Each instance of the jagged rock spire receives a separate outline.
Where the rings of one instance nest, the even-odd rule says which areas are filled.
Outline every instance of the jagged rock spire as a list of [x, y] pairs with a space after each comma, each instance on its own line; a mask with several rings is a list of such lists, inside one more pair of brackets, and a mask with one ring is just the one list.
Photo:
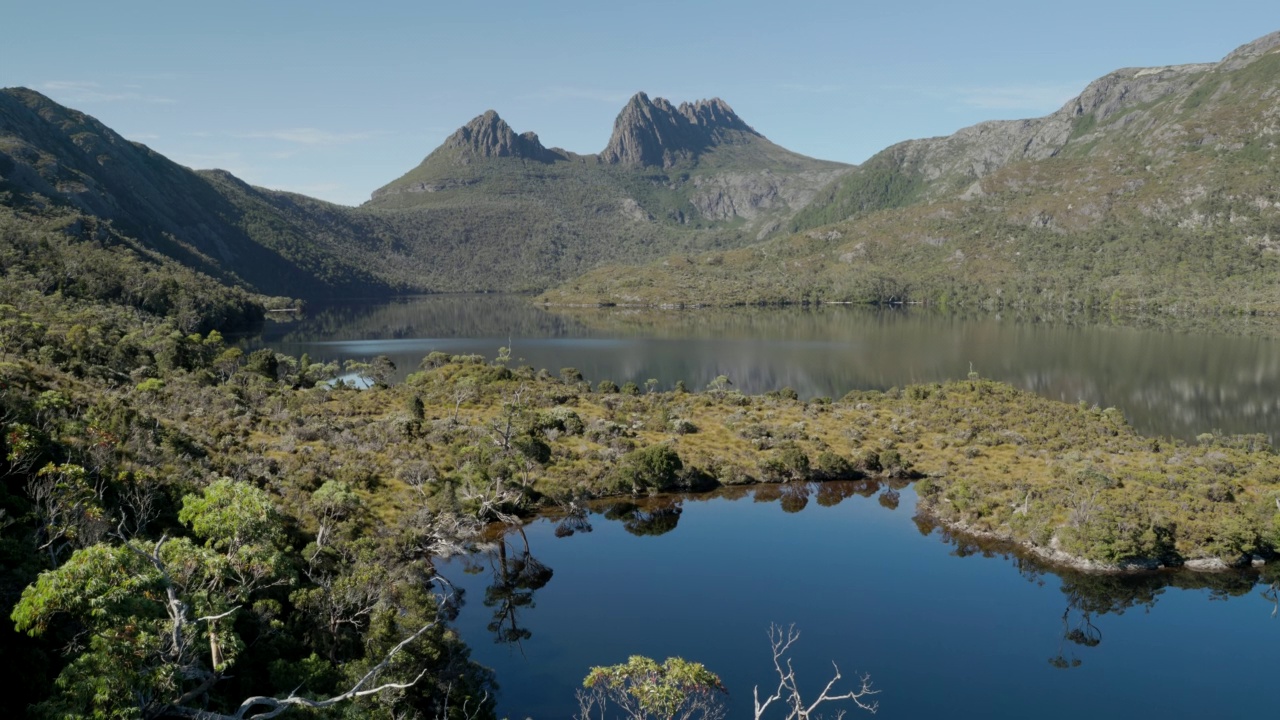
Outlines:
[[618, 115], [610, 141], [600, 155], [600, 161], [609, 164], [668, 167], [683, 159], [690, 159], [712, 146], [741, 139], [744, 135], [762, 137], [738, 117], [727, 103], [717, 98], [674, 106], [664, 98], [650, 99], [644, 92], [634, 95]]
[[445, 141], [444, 147], [462, 150], [467, 154], [480, 157], [516, 157], [544, 161], [550, 157], [549, 151], [543, 147], [535, 133], [529, 132], [519, 135], [492, 110], [488, 110], [459, 129]]

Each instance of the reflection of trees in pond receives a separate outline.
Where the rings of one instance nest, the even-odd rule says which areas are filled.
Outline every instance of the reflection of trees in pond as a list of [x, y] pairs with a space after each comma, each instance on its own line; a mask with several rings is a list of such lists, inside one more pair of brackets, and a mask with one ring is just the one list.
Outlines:
[[[794, 513], [804, 510], [808, 505], [811, 497], [815, 497], [817, 504], [823, 507], [833, 507], [853, 496], [871, 497], [882, 489], [882, 485], [874, 480], [865, 479], [854, 481], [828, 481], [816, 483], [802, 482], [761, 485], [756, 487], [753, 498], [755, 502], [780, 502], [783, 512]], [[897, 509], [901, 495], [895, 489], [885, 488], [879, 497], [880, 504], [889, 509]]]
[[1273, 606], [1270, 615], [1273, 619], [1280, 615], [1280, 563], [1270, 562], [1262, 569], [1260, 583], [1265, 586], [1261, 596]]
[[1059, 669], [1066, 669], [1078, 667], [1083, 663], [1076, 655], [1074, 648], [1067, 646], [1067, 641], [1092, 648], [1101, 642], [1101, 633], [1092, 623], [1088, 613], [1079, 613], [1077, 622], [1073, 625], [1071, 621], [1071, 609], [1069, 608], [1062, 614], [1062, 633], [1059, 643], [1057, 654], [1048, 660], [1050, 665]]
[[877, 493], [881, 490], [881, 482], [871, 479], [863, 479], [849, 482], [852, 487], [852, 492], [857, 495], [868, 498]]
[[855, 486], [859, 486], [868, 481], [851, 482], [847, 481], [828, 481], [818, 485], [816, 496], [816, 501], [819, 506], [826, 507], [833, 507], [858, 493]]
[[800, 482], [802, 483], [789, 483], [781, 487], [781, 506], [784, 512], [791, 513], [799, 512], [807, 506], [812, 492], [812, 487], [810, 483]]
[[900, 492], [891, 488], [886, 488], [878, 497], [879, 504], [884, 507], [891, 510], [896, 510], [900, 502]]
[[782, 484], [762, 484], [755, 486], [752, 496], [753, 503], [770, 503], [778, 501], [782, 498]]
[[681, 499], [673, 497], [658, 497], [644, 500], [641, 504], [625, 501], [611, 503], [604, 508], [603, 515], [606, 519], [621, 521], [626, 531], [634, 536], [658, 536], [674, 530], [678, 523], [682, 510]]
[[1187, 570], [1170, 570], [1128, 573], [1092, 573], [1052, 566], [1021, 553], [1020, 549], [1010, 543], [987, 540], [948, 531], [924, 514], [913, 518], [923, 536], [938, 530], [942, 540], [953, 547], [952, 555], [959, 557], [978, 555], [1008, 559], [1027, 580], [1043, 586], [1048, 576], [1058, 577], [1067, 605], [1061, 616], [1062, 631], [1057, 654], [1049, 659], [1049, 664], [1059, 668], [1077, 667], [1083, 663], [1074, 651], [1081, 647], [1095, 647], [1101, 643], [1102, 631], [1095, 622], [1104, 614], [1121, 615], [1134, 608], [1150, 611], [1168, 586], [1184, 590], [1208, 590], [1210, 600], [1225, 600], [1248, 595], [1261, 585], [1261, 595], [1271, 606], [1271, 618], [1280, 615], [1280, 566], [1269, 564], [1259, 572], [1248, 570], [1217, 572], [1195, 572]]
[[554, 571], [532, 556], [526, 536], [522, 528], [515, 527], [523, 546], [516, 549], [510, 548], [507, 541], [512, 532], [503, 533], [497, 540], [497, 548], [490, 553], [490, 563], [493, 574], [493, 581], [485, 590], [484, 605], [494, 609], [493, 618], [487, 629], [495, 635], [495, 642], [517, 644], [531, 636], [531, 631], [519, 625], [518, 610], [534, 607], [534, 592], [549, 583]]
[[728, 485], [719, 489], [712, 494], [708, 494], [700, 496], [690, 496], [690, 499], [708, 499], [717, 498], [729, 501], [736, 501], [747, 497], [754, 494], [754, 486], [750, 485]]
[[567, 509], [567, 513], [557, 523], [554, 533], [557, 538], [569, 537], [577, 533], [591, 533], [593, 528], [588, 518], [587, 510], [575, 504]]
[[880, 504], [890, 509], [896, 509], [901, 496], [897, 491], [908, 485], [908, 481], [892, 481], [887, 485], [875, 479], [866, 478], [858, 480], [835, 480], [818, 483], [816, 487], [816, 503], [824, 507], [833, 507], [853, 496], [870, 497], [884, 491], [880, 499]]
[[[1149, 611], [1168, 583], [1166, 579], [1156, 574], [1131, 575], [1063, 573], [1060, 589], [1067, 599], [1067, 605], [1062, 614], [1062, 632], [1057, 655], [1049, 659], [1050, 664], [1058, 668], [1078, 667], [1082, 662], [1075, 654], [1075, 647], [1095, 647], [1101, 643], [1103, 633], [1093, 622], [1095, 616], [1110, 614], [1121, 615], [1127, 610], [1138, 606]], [[1044, 571], [1030, 563], [1019, 562], [1019, 571], [1030, 579], [1040, 582]]]

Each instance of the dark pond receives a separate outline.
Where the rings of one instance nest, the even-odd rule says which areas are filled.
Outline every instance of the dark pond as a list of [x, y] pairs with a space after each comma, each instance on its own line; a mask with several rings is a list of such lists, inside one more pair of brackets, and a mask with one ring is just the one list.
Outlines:
[[527, 298], [504, 296], [435, 296], [365, 304], [353, 303], [315, 308], [300, 320], [270, 325], [254, 343], [323, 361], [390, 356], [405, 377], [431, 350], [496, 357], [499, 347], [510, 346], [518, 363], [557, 372], [561, 367], [577, 367], [588, 380], [643, 383], [651, 377], [667, 388], [679, 381], [696, 390], [723, 374], [744, 392], [761, 392], [789, 386], [805, 397], [839, 397], [854, 389], [883, 389], [914, 383], [964, 378], [970, 370], [1060, 400], [1119, 407], [1140, 432], [1189, 438], [1205, 432], [1280, 434], [1280, 343], [1262, 338], [1083, 325], [988, 315], [967, 318], [914, 309], [884, 310], [839, 306], [648, 312], [605, 308], [557, 314], [532, 306]]
[[1051, 574], [1026, 561], [951, 539], [913, 520], [913, 491], [861, 482], [772, 487], [707, 496], [646, 500], [645, 504], [599, 507], [571, 537], [555, 519], [538, 519], [485, 555], [442, 563], [440, 571], [465, 591], [457, 625], [477, 660], [495, 669], [502, 687], [499, 712], [511, 718], [572, 718], [575, 691], [590, 666], [623, 662], [632, 654], [697, 660], [720, 674], [730, 691], [730, 718], [750, 718], [752, 686], [771, 689], [770, 623], [795, 624], [802, 634], [792, 656], [809, 693], [817, 695], [836, 661], [847, 679], [870, 673], [883, 718], [1269, 717], [1276, 711], [1271, 691], [1280, 662], [1274, 653], [1280, 638], [1274, 589], [1255, 574], [1173, 574], [1126, 578]]

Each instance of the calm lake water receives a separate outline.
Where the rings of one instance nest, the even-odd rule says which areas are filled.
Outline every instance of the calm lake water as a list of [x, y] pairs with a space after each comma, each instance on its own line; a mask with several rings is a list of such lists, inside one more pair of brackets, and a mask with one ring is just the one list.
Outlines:
[[381, 354], [393, 358], [403, 379], [429, 352], [476, 353], [492, 358], [506, 345], [518, 363], [557, 372], [563, 367], [577, 367], [588, 380], [643, 383], [653, 377], [666, 389], [681, 381], [694, 390], [725, 374], [743, 392], [763, 392], [789, 386], [805, 397], [839, 397], [854, 389], [885, 389], [906, 384], [964, 378], [970, 370], [1060, 400], [1119, 407], [1137, 429], [1148, 434], [1191, 438], [1205, 432], [1280, 434], [1280, 343], [1268, 339], [1043, 322], [987, 315], [965, 318], [914, 309], [882, 310], [845, 306], [647, 311], [604, 308], [557, 314], [532, 306], [527, 298], [504, 296], [435, 296], [366, 304], [354, 303], [316, 308], [298, 321], [271, 324], [253, 343], [318, 360], [370, 359]]
[[730, 718], [750, 718], [752, 686], [771, 690], [771, 655], [766, 633], [771, 624], [795, 624], [802, 634], [792, 658], [809, 694], [818, 694], [835, 661], [847, 679], [868, 672], [879, 691], [880, 718], [1009, 718], [1274, 717], [1280, 627], [1273, 600], [1251, 574], [1171, 574], [1132, 578], [1053, 575], [1025, 561], [957, 543], [914, 521], [911, 488], [884, 497], [889, 489], [862, 482], [788, 487], [768, 486], [743, 494], [663, 499], [642, 507], [600, 508], [588, 518], [592, 531], [557, 538], [557, 521], [542, 518], [504, 539], [505, 549], [440, 565], [441, 572], [466, 592], [457, 625], [477, 660], [495, 669], [501, 686], [500, 717], [569, 718], [576, 711], [574, 693], [590, 666], [620, 663], [632, 654], [697, 660], [720, 674], [730, 693]]
[[[1270, 574], [1162, 574], [1131, 578], [1056, 575], [1019, 558], [957, 542], [916, 521], [912, 488], [830, 482], [820, 486], [781, 486], [598, 508], [572, 536], [554, 519], [538, 519], [487, 554], [443, 563], [440, 570], [465, 592], [458, 627], [479, 661], [494, 668], [502, 688], [499, 711], [513, 718], [569, 718], [575, 710], [574, 693], [590, 666], [623, 662], [630, 654], [695, 659], [719, 673], [730, 690], [731, 718], [751, 717], [751, 688], [774, 683], [766, 632], [772, 623], [799, 627], [794, 664], [812, 696], [830, 676], [833, 660], [849, 679], [868, 672], [880, 691], [881, 718], [1269, 717], [1276, 713], [1271, 687], [1279, 667], [1280, 628]], [[273, 325], [254, 343], [323, 361], [391, 356], [404, 377], [432, 350], [493, 356], [505, 345], [521, 363], [540, 368], [578, 367], [588, 379], [703, 387], [721, 373], [747, 393], [790, 386], [805, 396], [840, 396], [851, 390], [960, 378], [972, 370], [1060, 400], [1119, 407], [1141, 432], [1189, 438], [1209, 430], [1276, 435], [1280, 427], [1280, 343], [1252, 338], [1100, 327], [993, 317], [960, 318], [928, 312], [841, 307], [643, 312], [603, 309], [557, 315], [534, 307], [521, 297], [429, 297], [316, 309], [301, 320]]]

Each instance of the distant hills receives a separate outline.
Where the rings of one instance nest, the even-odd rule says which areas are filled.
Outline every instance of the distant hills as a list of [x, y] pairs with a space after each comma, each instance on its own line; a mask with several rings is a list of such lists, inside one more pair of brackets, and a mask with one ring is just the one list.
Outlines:
[[949, 136], [900, 142], [856, 167], [804, 157], [768, 141], [719, 98], [676, 105], [638, 92], [621, 110], [606, 148], [587, 156], [543, 145], [534, 132], [517, 133], [492, 109], [467, 122], [407, 173], [381, 187], [358, 209], [250, 186], [224, 171], [192, 171], [29, 89], [0, 89], [0, 201], [13, 223], [40, 223], [41, 232], [63, 227], [70, 237], [111, 237], [246, 292], [313, 298], [410, 292], [547, 290], [542, 299], [558, 303], [711, 304], [800, 301], [915, 302], [991, 307], [1013, 305], [1209, 312], [1280, 312], [1280, 167], [1275, 158], [1280, 122], [1280, 32], [1247, 44], [1217, 63], [1119, 70], [1099, 79], [1055, 113], [1033, 120], [984, 122]]
[[945, 137], [908, 141], [886, 149], [830, 185], [790, 220], [793, 233], [734, 251], [677, 255], [642, 269], [603, 268], [544, 295], [550, 302], [682, 303], [701, 304], [788, 301], [918, 302], [994, 306], [1105, 307], [1118, 310], [1185, 312], [1280, 312], [1280, 191], [1280, 32], [1243, 46], [1217, 63], [1118, 70], [1099, 79], [1055, 113], [1032, 120], [986, 122]]
[[768, 142], [719, 99], [677, 106], [638, 93], [619, 114], [609, 146], [598, 156], [544, 148], [534, 133], [516, 134], [494, 111], [485, 112], [458, 130], [409, 173], [374, 192], [371, 201], [359, 208], [346, 208], [294, 194], [252, 187], [223, 171], [192, 171], [122, 137], [93, 118], [60, 105], [34, 91], [18, 88], [0, 91], [0, 200], [21, 213], [39, 213], [53, 207], [111, 221], [118, 230], [169, 256], [225, 282], [272, 294], [308, 297], [409, 292], [543, 289], [607, 262], [639, 263], [671, 253], [743, 246], [779, 230], [823, 187], [852, 168], [795, 154]]
[[[62, 106], [35, 91], [19, 88], [0, 90], [0, 204], [27, 216], [69, 211], [111, 222], [117, 231], [142, 241], [145, 245], [225, 283], [242, 285], [275, 295], [315, 296], [383, 290], [387, 285], [372, 274], [360, 270], [344, 259], [348, 246], [366, 241], [361, 234], [339, 231], [333, 241], [313, 231], [315, 224], [337, 227], [330, 219], [345, 212], [339, 208], [297, 196], [254, 188], [221, 171], [196, 172], [175, 163], [139, 143], [128, 141], [90, 116]], [[304, 212], [295, 212], [299, 204], [307, 206]]]

